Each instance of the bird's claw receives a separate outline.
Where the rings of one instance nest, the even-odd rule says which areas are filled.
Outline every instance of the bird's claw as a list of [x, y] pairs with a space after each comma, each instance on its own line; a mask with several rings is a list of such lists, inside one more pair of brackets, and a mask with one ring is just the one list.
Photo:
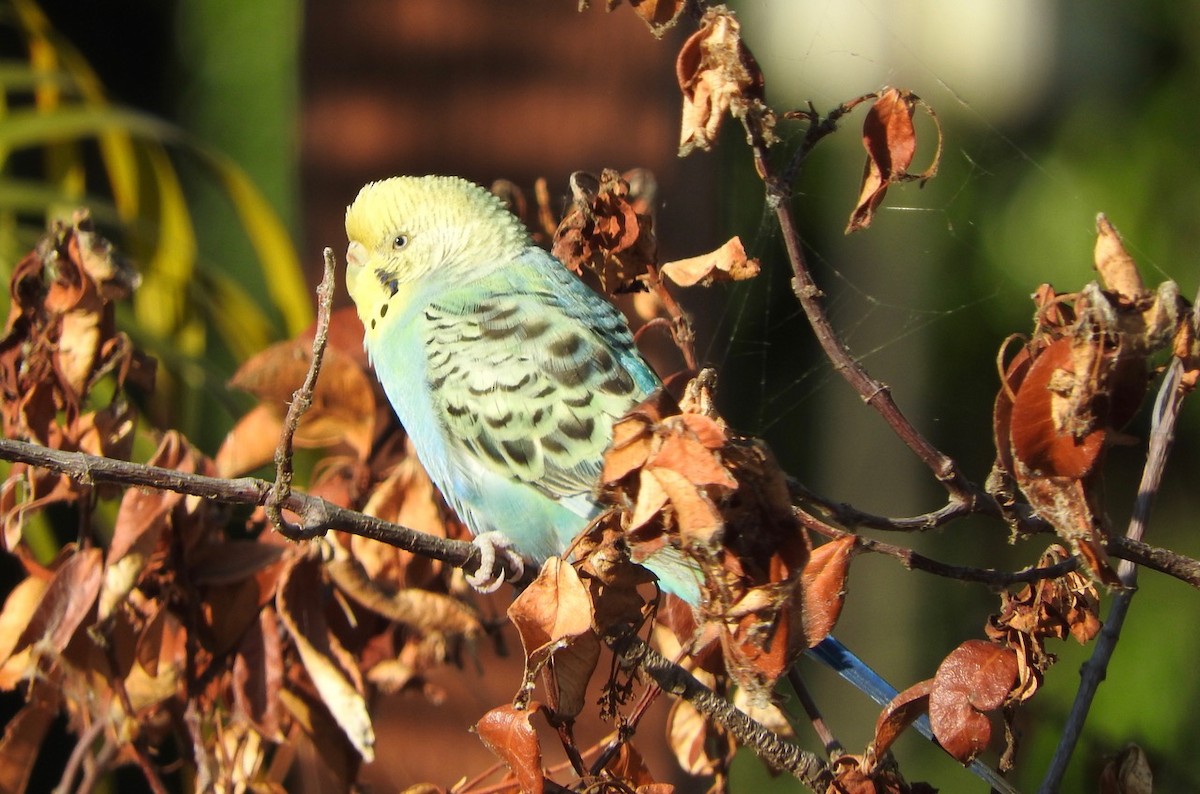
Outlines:
[[480, 552], [480, 563], [475, 572], [466, 576], [467, 581], [476, 591], [487, 594], [494, 592], [505, 582], [504, 574], [506, 561], [514, 573], [508, 579], [514, 581], [520, 579], [524, 573], [524, 558], [514, 550], [512, 541], [501, 532], [491, 531], [474, 537], [472, 543]]

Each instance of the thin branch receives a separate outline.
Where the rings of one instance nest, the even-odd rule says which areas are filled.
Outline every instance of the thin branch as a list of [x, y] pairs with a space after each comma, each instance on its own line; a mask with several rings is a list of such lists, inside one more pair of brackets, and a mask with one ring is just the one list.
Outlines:
[[[19, 462], [60, 473], [77, 482], [92, 484], [103, 483], [148, 488], [202, 497], [225, 503], [266, 507], [274, 485], [263, 480], [249, 477], [225, 479], [177, 471], [172, 469], [96, 456], [79, 452], [66, 452], [10, 439], [0, 439], [0, 459]], [[339, 530], [384, 542], [405, 550], [445, 562], [471, 572], [478, 566], [478, 555], [471, 543], [437, 537], [344, 508], [320, 498], [293, 490], [280, 502], [281, 507], [302, 517], [302, 524], [296, 533], [287, 536], [294, 540], [311, 539], [332, 530]]]
[[[1051, 794], [1058, 791], [1100, 684], [1105, 678], [1109, 662], [1118, 642], [1137, 585], [1137, 566], [1126, 558], [1119, 566], [1118, 573], [1125, 588], [1115, 593], [1112, 606], [1098, 638], [1092, 656], [1081, 666], [1081, 682], [1054, 755], [1039, 789], [1040, 794]], [[1174, 358], [1160, 387], [1154, 406], [1147, 458], [1125, 538], [1132, 543], [1140, 543], [1148, 524], [1154, 501], [1160, 487], [1167, 458], [1174, 440], [1175, 426], [1186, 391], [1182, 384], [1184, 365], [1180, 358]], [[1200, 309], [1191, 319], [1194, 324], [1200, 318]]]
[[276, 481], [264, 509], [273, 526], [283, 535], [290, 537], [302, 530], [291, 524], [282, 515], [282, 505], [290, 493], [294, 474], [293, 463], [293, 448], [294, 436], [303, 415], [311, 406], [313, 393], [323, 360], [328, 335], [335, 278], [336, 261], [331, 248], [327, 247], [323, 250], [324, 271], [322, 280], [317, 288], [318, 310], [310, 364], [306, 377], [300, 388], [295, 391], [289, 405], [275, 453]]
[[781, 739], [778, 735], [746, 715], [700, 682], [686, 670], [672, 663], [652, 648], [632, 631], [613, 631], [604, 640], [616, 654], [641, 669], [666, 692], [685, 699], [702, 714], [727, 729], [742, 745], [751, 747], [761, 759], [776, 769], [788, 772], [815, 791], [825, 791], [833, 781], [828, 767], [818, 756]]
[[788, 201], [790, 190], [788, 183], [776, 176], [771, 165], [763, 132], [757, 120], [749, 113], [744, 120], [754, 154], [756, 169], [766, 185], [768, 203], [777, 218], [793, 272], [792, 287], [821, 347], [837, 371], [867, 403], [879, 413], [896, 434], [928, 467], [956, 501], [964, 502], [972, 512], [982, 503], [986, 511], [999, 514], [1000, 509], [993, 498], [963, 475], [954, 460], [933, 446], [898, 408], [887, 385], [872, 378], [841, 340], [821, 305], [823, 295], [808, 269], [802, 245]]
[[1142, 567], [1152, 569], [1170, 575], [1196, 588], [1200, 588], [1200, 561], [1169, 550], [1126, 537], [1115, 537], [1108, 540], [1106, 550], [1111, 556], [1128, 561]]
[[947, 578], [965, 581], [982, 583], [994, 587], [1002, 587], [1014, 584], [1031, 582], [1059, 577], [1080, 567], [1078, 560], [1072, 557], [1051, 566], [1027, 568], [1014, 572], [951, 565], [922, 555], [910, 549], [870, 538], [829, 525], [798, 507], [793, 506], [793, 514], [805, 527], [830, 538], [853, 537], [857, 548], [890, 556], [898, 560], [909, 570], [920, 570]]

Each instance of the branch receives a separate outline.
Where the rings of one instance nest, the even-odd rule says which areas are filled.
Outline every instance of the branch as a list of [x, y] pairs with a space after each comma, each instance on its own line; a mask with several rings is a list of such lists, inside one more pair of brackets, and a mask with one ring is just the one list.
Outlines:
[[1112, 556], [1174, 577], [1196, 588], [1200, 588], [1200, 561], [1161, 547], [1154, 546], [1126, 536], [1109, 538], [1105, 549]]
[[[225, 503], [265, 507], [272, 494], [273, 484], [260, 479], [247, 477], [224, 479], [77, 452], [65, 452], [11, 439], [0, 439], [0, 459], [18, 462], [60, 473], [81, 484], [89, 485], [101, 483], [149, 488], [202, 497]], [[471, 543], [437, 537], [338, 506], [321, 498], [292, 490], [280, 503], [281, 507], [302, 517], [297, 533], [286, 535], [294, 540], [311, 539], [332, 530], [339, 530], [388, 543], [402, 549], [460, 567], [469, 573], [478, 568], [478, 556]]]
[[872, 378], [850, 352], [835, 331], [820, 302], [823, 295], [808, 269], [801, 242], [788, 201], [790, 188], [787, 182], [775, 175], [769, 160], [766, 141], [759, 122], [749, 113], [744, 120], [754, 154], [756, 169], [766, 186], [768, 204], [775, 213], [788, 254], [793, 273], [792, 287], [821, 347], [837, 372], [860, 394], [863, 400], [878, 412], [901, 440], [920, 458], [947, 490], [954, 501], [964, 503], [972, 512], [982, 505], [985, 511], [1000, 514], [1000, 508], [993, 498], [963, 475], [954, 460], [937, 449], [919, 432], [899, 409], [892, 397], [888, 386]]
[[1071, 557], [1051, 566], [1027, 568], [1014, 572], [951, 565], [922, 555], [910, 549], [870, 538], [829, 525], [798, 507], [793, 506], [793, 515], [807, 528], [830, 538], [853, 537], [857, 548], [887, 555], [899, 560], [908, 570], [920, 570], [947, 578], [986, 584], [993, 587], [1002, 587], [1020, 583], [1026, 583], [1058, 577], [1077, 569], [1079, 565], [1077, 558]]
[[621, 658], [645, 671], [665, 692], [686, 700], [702, 714], [727, 729], [742, 745], [753, 748], [756, 754], [775, 769], [787, 771], [815, 791], [825, 791], [833, 781], [827, 765], [816, 755], [783, 740], [779, 736], [745, 714], [700, 682], [687, 671], [669, 661], [630, 630], [615, 630], [605, 637], [606, 644]]

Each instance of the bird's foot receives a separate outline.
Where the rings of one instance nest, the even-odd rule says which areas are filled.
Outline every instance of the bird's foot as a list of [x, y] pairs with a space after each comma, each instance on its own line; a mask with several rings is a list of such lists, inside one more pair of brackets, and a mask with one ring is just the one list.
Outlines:
[[468, 583], [476, 590], [482, 593], [493, 593], [504, 583], [505, 561], [514, 573], [509, 578], [511, 582], [523, 577], [525, 561], [523, 557], [513, 549], [512, 541], [502, 533], [497, 531], [489, 531], [474, 537], [471, 543], [480, 551], [480, 564], [476, 571], [466, 577]]

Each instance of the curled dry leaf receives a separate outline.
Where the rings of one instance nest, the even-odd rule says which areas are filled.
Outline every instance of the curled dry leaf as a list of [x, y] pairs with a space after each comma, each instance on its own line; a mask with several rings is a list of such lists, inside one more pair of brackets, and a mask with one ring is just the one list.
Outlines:
[[[1094, 638], [1102, 625], [1098, 616], [1099, 592], [1094, 580], [1082, 573], [1075, 571], [1053, 579], [1044, 579], [1001, 595], [1001, 612], [988, 618], [987, 634], [994, 641], [1003, 643], [1018, 653], [1018, 682], [1013, 694], [1013, 700], [1027, 700], [1040, 688], [1043, 676], [1055, 660], [1055, 656], [1045, 650], [1045, 640], [1050, 637], [1061, 639], [1071, 636], [1082, 644]], [[1053, 545], [1038, 560], [1038, 567], [1052, 566], [1067, 558], [1068, 553], [1062, 546]]]
[[29, 662], [29, 649], [20, 650], [18, 644], [36, 609], [50, 584], [50, 579], [34, 576], [28, 576], [17, 584], [7, 595], [0, 617], [0, 691], [10, 691], [35, 668]]
[[474, 637], [482, 632], [482, 626], [474, 609], [466, 603], [446, 594], [415, 588], [385, 589], [381, 580], [369, 578], [358, 559], [348, 554], [336, 545], [335, 558], [326, 565], [330, 578], [340, 590], [364, 607], [391, 620], [410, 627], [423, 634], [435, 633], [453, 636]]
[[825, 543], [811, 551], [803, 572], [804, 597], [802, 607], [803, 628], [807, 647], [813, 647], [832, 632], [843, 606], [846, 593], [849, 565], [857, 547], [853, 536], [847, 535]]
[[806, 645], [801, 616], [795, 613], [802, 596], [800, 580], [808, 555], [807, 537], [796, 524], [783, 475], [764, 443], [732, 436], [711, 407], [711, 401], [696, 393], [686, 401], [691, 412], [677, 413], [659, 397], [650, 398], [615, 425], [613, 446], [607, 456], [601, 483], [614, 503], [632, 506], [621, 516], [631, 557], [636, 563], [663, 552], [688, 557], [703, 573], [700, 635], [719, 638], [728, 673], [760, 703], [769, 700], [774, 683]]
[[935, 736], [944, 749], [963, 764], [969, 763], [987, 746], [991, 737], [991, 724], [984, 712], [992, 711], [1005, 704], [1017, 679], [1017, 658], [1013, 650], [982, 640], [968, 640], [949, 654], [938, 667], [929, 696], [930, 723]]
[[475, 726], [475, 731], [486, 747], [506, 764], [523, 792], [539, 794], [545, 790], [545, 780], [542, 770], [539, 738], [531, 722], [531, 716], [541, 708], [536, 704], [531, 704], [529, 708], [521, 709], [511, 705], [506, 705], [495, 708], [486, 713]]
[[754, 128], [768, 145], [774, 142], [775, 116], [763, 100], [764, 79], [756, 61], [740, 38], [740, 25], [733, 13], [722, 4], [708, 9], [697, 32], [684, 43], [676, 60], [676, 74], [683, 98], [679, 156], [686, 156], [695, 149], [712, 150], [726, 112]]
[[[311, 406], [302, 419], [295, 435], [296, 446], [312, 448], [346, 443], [362, 461], [368, 458], [374, 436], [377, 405], [375, 381], [369, 374], [362, 358], [361, 325], [353, 309], [342, 309], [331, 318], [330, 341], [314, 391]], [[258, 397], [262, 403], [230, 431], [217, 455], [218, 466], [225, 476], [241, 474], [271, 460], [282, 428], [282, 421], [294, 393], [304, 382], [312, 358], [312, 332], [307, 332], [293, 339], [277, 343], [251, 357], [239, 367], [228, 385]]]
[[[626, 0], [634, 11], [647, 25], [654, 36], [660, 38], [677, 23], [680, 16], [687, 5], [686, 0]], [[606, 0], [607, 11], [611, 11], [621, 4], [621, 0]], [[589, 0], [580, 0], [581, 11], [589, 5]]]
[[920, 105], [938, 126], [936, 114], [915, 95], [906, 90], [889, 87], [880, 92], [864, 120], [862, 140], [867, 153], [859, 198], [845, 231], [849, 234], [869, 226], [890, 185], [905, 180], [926, 180], [935, 176], [939, 163], [942, 143], [939, 124], [937, 150], [930, 166], [920, 175], [912, 175], [908, 171], [916, 151], [916, 135], [912, 120], [915, 108]]
[[554, 233], [552, 253], [571, 270], [599, 289], [602, 294], [609, 295], [641, 289], [647, 268], [657, 263], [657, 247], [650, 210], [632, 191], [630, 184], [622, 174], [612, 169], [605, 169], [598, 178], [586, 172], [577, 172], [571, 175], [572, 205]]
[[0, 744], [0, 790], [8, 792], [25, 792], [44, 738], [58, 713], [59, 698], [52, 685], [44, 682], [34, 685], [32, 695], [17, 713], [8, 720]]
[[928, 679], [912, 686], [899, 693], [887, 703], [877, 719], [874, 737], [871, 745], [874, 757], [882, 757], [889, 749], [897, 737], [922, 715], [928, 713], [930, 694], [934, 686], [934, 679]]
[[1100, 776], [1099, 787], [1100, 794], [1153, 794], [1153, 774], [1146, 754], [1138, 745], [1130, 744], [1105, 764]]
[[348, 655], [329, 629], [322, 610], [320, 594], [322, 590], [318, 568], [309, 561], [301, 560], [289, 566], [279, 586], [276, 602], [278, 614], [292, 639], [308, 674], [329, 713], [347, 738], [365, 761], [373, 761], [375, 735], [362, 690], [362, 684], [356, 667], [342, 663]]
[[663, 263], [660, 268], [662, 274], [675, 283], [685, 287], [699, 284], [707, 286], [720, 281], [739, 281], [755, 277], [761, 269], [757, 259], [748, 258], [740, 238], [735, 236], [714, 251], [686, 259]]
[[667, 717], [667, 741], [680, 767], [689, 775], [710, 776], [727, 768], [736, 750], [736, 745], [732, 738], [719, 726], [707, 719], [685, 700], [679, 699], [673, 703]]
[[914, 784], [910, 786], [900, 775], [899, 771], [892, 766], [882, 766], [869, 757], [846, 754], [838, 757], [831, 763], [835, 779], [826, 790], [826, 794], [932, 794], [935, 790], [924, 784]]
[[586, 686], [599, 658], [600, 642], [593, 628], [594, 616], [590, 593], [573, 567], [555, 556], [546, 561], [534, 582], [522, 592], [508, 609], [508, 616], [518, 631], [525, 656], [525, 693], [531, 690], [536, 674], [543, 672], [551, 706], [557, 715], [571, 719], [583, 709]]
[[103, 555], [100, 549], [93, 548], [78, 550], [68, 546], [55, 571], [53, 578], [44, 592], [33, 614], [12, 650], [17, 651], [39, 642], [61, 654], [96, 602], [103, 576]]

